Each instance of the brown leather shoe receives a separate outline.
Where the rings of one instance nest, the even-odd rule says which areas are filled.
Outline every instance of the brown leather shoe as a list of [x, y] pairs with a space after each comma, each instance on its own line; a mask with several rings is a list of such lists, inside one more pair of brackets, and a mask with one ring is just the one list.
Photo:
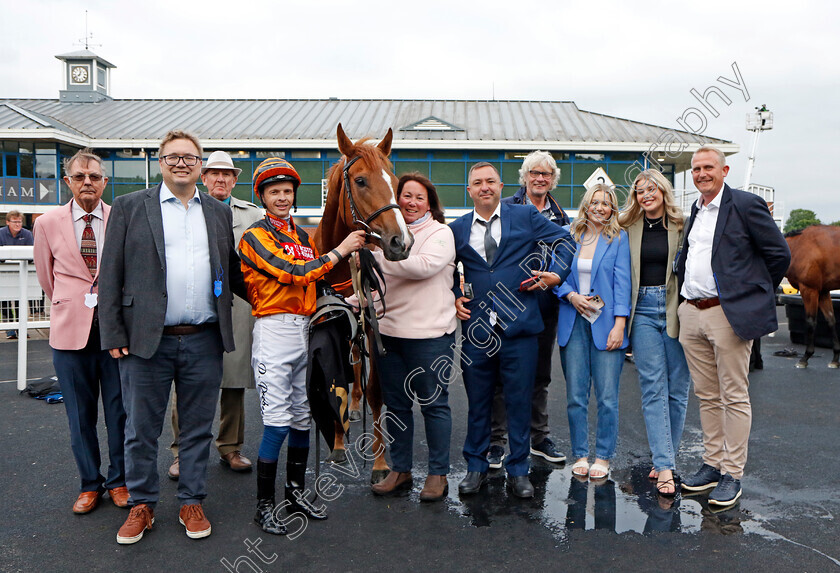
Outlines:
[[205, 516], [201, 504], [189, 504], [182, 505], [179, 514], [179, 522], [185, 526], [187, 536], [193, 539], [197, 539], [209, 536], [211, 533], [211, 525]]
[[151, 530], [154, 522], [154, 515], [153, 510], [148, 504], [139, 504], [131, 508], [129, 515], [117, 534], [117, 542], [121, 544], [133, 544], [140, 540], [143, 536], [146, 530]]
[[128, 501], [130, 496], [127, 487], [123, 486], [108, 490], [111, 499], [116, 506], [123, 508], [128, 506]]
[[413, 485], [412, 474], [409, 472], [398, 472], [390, 471], [384, 479], [371, 487], [372, 492], [377, 495], [384, 496], [397, 495], [409, 491]]
[[252, 469], [252, 462], [247, 458], [241, 455], [241, 452], [237, 450], [221, 456], [220, 459], [220, 463], [229, 467], [232, 471], [239, 472], [250, 472]]
[[446, 475], [428, 475], [423, 488], [420, 494], [420, 501], [425, 502], [433, 502], [442, 500], [448, 495], [448, 481]]
[[169, 479], [174, 480], [178, 480], [180, 475], [179, 468], [179, 458], [180, 457], [176, 456], [171, 466], [169, 467], [168, 474]]
[[84, 514], [88, 513], [97, 507], [100, 498], [102, 494], [98, 491], [86, 491], [80, 493], [76, 501], [73, 506], [73, 512], [77, 514]]

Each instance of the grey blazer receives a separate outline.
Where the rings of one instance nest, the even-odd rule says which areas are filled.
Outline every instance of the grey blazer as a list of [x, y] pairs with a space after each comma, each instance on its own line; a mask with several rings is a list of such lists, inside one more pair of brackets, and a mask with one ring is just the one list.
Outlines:
[[[167, 297], [166, 284], [166, 265], [159, 186], [117, 197], [113, 204], [105, 237], [99, 276], [99, 310], [101, 343], [103, 349], [128, 347], [130, 353], [145, 359], [151, 358], [158, 348], [163, 331]], [[232, 291], [244, 298], [246, 292], [239, 259], [233, 241], [231, 208], [201, 192], [202, 209], [207, 227], [211, 269], [222, 269], [222, 292], [215, 300], [220, 330], [226, 352], [234, 350], [231, 313], [232, 303]]]
[[[673, 271], [673, 263], [683, 240], [683, 232], [669, 229], [667, 234], [668, 238], [668, 263], [666, 269], [666, 332], [670, 338], [679, 338], [679, 323], [677, 313], [679, 302], [679, 295], [677, 275]], [[638, 295], [640, 276], [640, 259], [644, 220], [641, 216], [638, 221], [626, 228], [629, 238], [631, 261], [631, 304], [632, 308], [627, 327], [629, 336], [632, 327]]]

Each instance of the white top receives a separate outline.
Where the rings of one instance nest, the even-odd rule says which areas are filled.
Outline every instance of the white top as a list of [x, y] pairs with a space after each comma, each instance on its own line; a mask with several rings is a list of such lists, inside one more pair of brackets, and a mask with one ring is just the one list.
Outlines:
[[591, 289], [591, 275], [593, 259], [578, 258], [578, 272], [580, 295], [588, 296]]
[[[92, 215], [91, 224], [95, 239], [97, 248], [97, 260], [99, 260], [99, 253], [101, 252], [104, 236], [104, 213], [101, 199], [90, 214]], [[75, 236], [78, 248], [81, 249], [81, 245], [82, 235], [86, 225], [83, 218], [88, 213], [73, 199], [71, 210]]]
[[711, 264], [713, 241], [722, 195], [723, 186], [717, 196], [707, 205], [702, 205], [702, 195], [697, 202], [698, 210], [688, 238], [688, 251], [686, 260], [684, 282], [680, 294], [688, 300], [718, 297], [718, 292]]
[[[486, 255], [484, 245], [484, 240], [486, 229], [484, 225], [477, 221], [487, 222], [487, 219], [482, 218], [474, 209], [473, 214], [473, 220], [470, 233], [469, 244], [486, 262]], [[502, 233], [500, 218], [500, 205], [499, 203], [490, 218], [490, 229], [491, 235], [496, 242], [497, 246], [500, 245]]]

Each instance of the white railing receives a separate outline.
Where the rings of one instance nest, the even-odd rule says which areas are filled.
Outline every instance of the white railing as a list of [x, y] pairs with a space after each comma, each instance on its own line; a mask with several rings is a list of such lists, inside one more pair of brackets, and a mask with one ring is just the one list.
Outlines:
[[0, 266], [0, 308], [4, 311], [0, 317], [0, 331], [18, 330], [17, 387], [20, 391], [25, 389], [27, 380], [27, 345], [29, 328], [49, 328], [49, 303], [38, 283], [33, 263], [33, 246], [1, 246], [0, 251], [0, 261], [4, 261]]

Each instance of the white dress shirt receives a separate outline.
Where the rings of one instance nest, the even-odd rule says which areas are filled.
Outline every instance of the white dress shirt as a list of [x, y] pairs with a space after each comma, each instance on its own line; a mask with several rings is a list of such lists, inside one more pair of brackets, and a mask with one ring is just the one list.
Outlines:
[[723, 192], [723, 188], [710, 203], [706, 205], [701, 204], [703, 200], [702, 195], [697, 202], [698, 210], [688, 238], [688, 251], [686, 260], [684, 280], [681, 295], [688, 300], [718, 297], [718, 292], [711, 264], [713, 241]]
[[165, 318], [165, 326], [184, 324], [196, 325], [217, 320], [213, 289], [214, 280], [226, 280], [211, 273], [208, 235], [199, 192], [196, 187], [194, 195], [188, 202], [188, 209], [165, 185], [161, 183], [160, 200], [164, 234], [166, 270], [167, 304]]
[[[486, 256], [484, 244], [484, 239], [486, 231], [486, 227], [477, 221], [482, 221], [486, 223], [489, 220], [482, 218], [474, 209], [473, 214], [473, 220], [470, 233], [469, 244], [486, 262]], [[500, 205], [499, 203], [490, 218], [490, 229], [491, 235], [496, 242], [497, 246], [500, 245], [502, 233], [500, 218]]]
[[[92, 212], [91, 225], [94, 235], [97, 248], [97, 262], [98, 262], [102, 247], [104, 236], [104, 214], [101, 199]], [[83, 217], [88, 214], [75, 200], [72, 201], [71, 214], [73, 221], [74, 233], [78, 248], [81, 249], [82, 235], [86, 226]]]

